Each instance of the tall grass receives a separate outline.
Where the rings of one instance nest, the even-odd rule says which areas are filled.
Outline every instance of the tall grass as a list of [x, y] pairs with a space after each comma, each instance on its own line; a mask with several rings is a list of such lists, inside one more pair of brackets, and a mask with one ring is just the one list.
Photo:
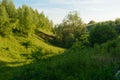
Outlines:
[[47, 80], [116, 80], [115, 78], [115, 74], [120, 68], [120, 46], [120, 39], [116, 40], [110, 41], [101, 45], [97, 45], [93, 48], [90, 48], [92, 47], [82, 49], [78, 47], [75, 48], [77, 49], [71, 49], [67, 51], [63, 54], [55, 56], [45, 59], [38, 61], [33, 62], [32, 64], [26, 65], [22, 67], [20, 67], [20, 69], [18, 72], [18, 74], [14, 74], [13, 78], [11, 80]]

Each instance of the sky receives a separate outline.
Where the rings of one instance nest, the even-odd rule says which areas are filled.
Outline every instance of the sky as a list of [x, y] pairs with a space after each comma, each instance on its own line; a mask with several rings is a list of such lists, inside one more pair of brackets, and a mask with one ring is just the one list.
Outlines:
[[16, 6], [16, 7], [20, 7], [24, 4], [25, 4], [32, 7], [33, 9], [37, 9], [40, 13], [41, 12], [43, 11], [46, 16], [54, 22], [54, 24], [58, 24], [62, 22], [63, 18], [71, 11], [77, 11], [82, 19], [83, 21], [83, 22], [87, 23], [92, 20], [96, 21], [97, 22], [99, 21], [114, 20], [117, 18], [120, 18], [120, 0], [13, 0]]

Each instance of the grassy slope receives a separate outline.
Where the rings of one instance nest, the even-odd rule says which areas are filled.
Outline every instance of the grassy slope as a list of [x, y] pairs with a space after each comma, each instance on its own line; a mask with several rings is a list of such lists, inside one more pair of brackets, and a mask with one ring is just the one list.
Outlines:
[[[49, 53], [49, 55], [53, 55], [60, 54], [58, 53], [65, 51], [63, 50], [65, 49], [54, 46], [51, 45], [46, 43], [46, 42], [43, 41], [45, 40], [40, 39], [38, 36], [34, 35], [31, 36], [27, 38], [21, 37], [14, 37], [12, 36], [8, 38], [4, 38], [0, 37], [0, 61], [9, 62], [17, 62], [15, 61], [19, 62], [20, 60], [20, 62], [25, 60], [26, 59], [22, 56], [20, 56], [24, 54], [28, 55], [32, 53], [30, 52], [33, 51], [37, 48], [35, 47], [41, 47], [43, 49], [43, 53]], [[26, 50], [25, 46], [24, 46], [21, 44], [25, 42], [30, 42], [30, 44], [28, 48]]]
[[[33, 60], [30, 55], [31, 55], [32, 52], [36, 50], [36, 48], [40, 47], [41, 49], [42, 47], [42, 51], [45, 56], [42, 57], [47, 57], [59, 54], [63, 52], [64, 52], [65, 49], [54, 46], [47, 43], [42, 39], [39, 37], [35, 35], [33, 35], [27, 38], [15, 36], [11, 36], [6, 38], [0, 37], [0, 72], [3, 72], [4, 70], [4, 73], [0, 73], [0, 79], [3, 80], [7, 80], [11, 77], [12, 77], [13, 74], [11, 73], [15, 73], [13, 72], [19, 70], [14, 67], [21, 66], [26, 64], [30, 64]], [[28, 47], [27, 49], [24, 45], [21, 44], [23, 43], [27, 43], [25, 42], [30, 42], [29, 46]]]

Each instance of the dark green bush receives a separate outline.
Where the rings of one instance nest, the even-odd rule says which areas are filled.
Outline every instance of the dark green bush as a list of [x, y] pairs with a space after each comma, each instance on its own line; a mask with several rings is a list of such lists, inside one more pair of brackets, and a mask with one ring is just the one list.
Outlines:
[[32, 46], [32, 42], [29, 40], [27, 40], [20, 43], [26, 48], [28, 48]]
[[34, 51], [33, 51], [31, 55], [33, 59], [38, 60], [40, 60], [41, 59], [43, 55], [42, 50], [41, 48], [38, 48]]

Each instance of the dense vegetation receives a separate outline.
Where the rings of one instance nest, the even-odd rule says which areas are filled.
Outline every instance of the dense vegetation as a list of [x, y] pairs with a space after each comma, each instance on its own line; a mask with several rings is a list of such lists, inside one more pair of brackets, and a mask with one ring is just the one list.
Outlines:
[[[117, 46], [120, 46], [120, 39], [116, 39], [118, 40], [108, 41], [108, 42], [101, 45], [102, 46], [96, 45], [95, 48], [88, 48], [82, 49], [76, 46], [72, 48], [63, 54], [58, 56], [56, 56], [36, 62], [36, 60], [34, 63], [20, 67], [17, 68], [21, 70], [17, 71], [19, 72], [16, 76], [15, 71], [14, 75], [15, 75], [11, 80], [31, 80], [116, 80], [115, 78], [115, 74], [118, 69], [119, 69], [120, 59], [119, 61], [120, 53], [119, 55], [120, 49], [120, 47]], [[118, 42], [119, 40], [119, 44]]]
[[32, 8], [25, 5], [21, 7], [16, 9], [16, 8], [12, 0], [2, 0], [0, 3], [0, 71], [1, 71], [0, 75], [0, 79], [3, 80], [115, 80], [120, 79], [120, 74], [115, 77], [116, 72], [120, 69], [120, 19], [118, 18], [114, 21], [108, 21], [100, 22], [90, 21], [88, 24], [84, 23], [77, 12], [70, 12], [63, 20], [63, 22], [54, 26], [51, 20], [50, 20], [45, 16], [43, 12], [39, 13], [37, 10], [33, 10]]
[[47, 31], [51, 31], [53, 30], [53, 26], [52, 21], [51, 21], [46, 17], [45, 16], [43, 12], [39, 13], [38, 12], [37, 10], [33, 10], [32, 8], [25, 5], [24, 5], [21, 7], [17, 9], [16, 10], [15, 6], [11, 0], [3, 0], [0, 4], [0, 29], [1, 36], [4, 36], [12, 34], [22, 36], [28, 36], [34, 33], [36, 31], [34, 30], [39, 30], [41, 29]]

